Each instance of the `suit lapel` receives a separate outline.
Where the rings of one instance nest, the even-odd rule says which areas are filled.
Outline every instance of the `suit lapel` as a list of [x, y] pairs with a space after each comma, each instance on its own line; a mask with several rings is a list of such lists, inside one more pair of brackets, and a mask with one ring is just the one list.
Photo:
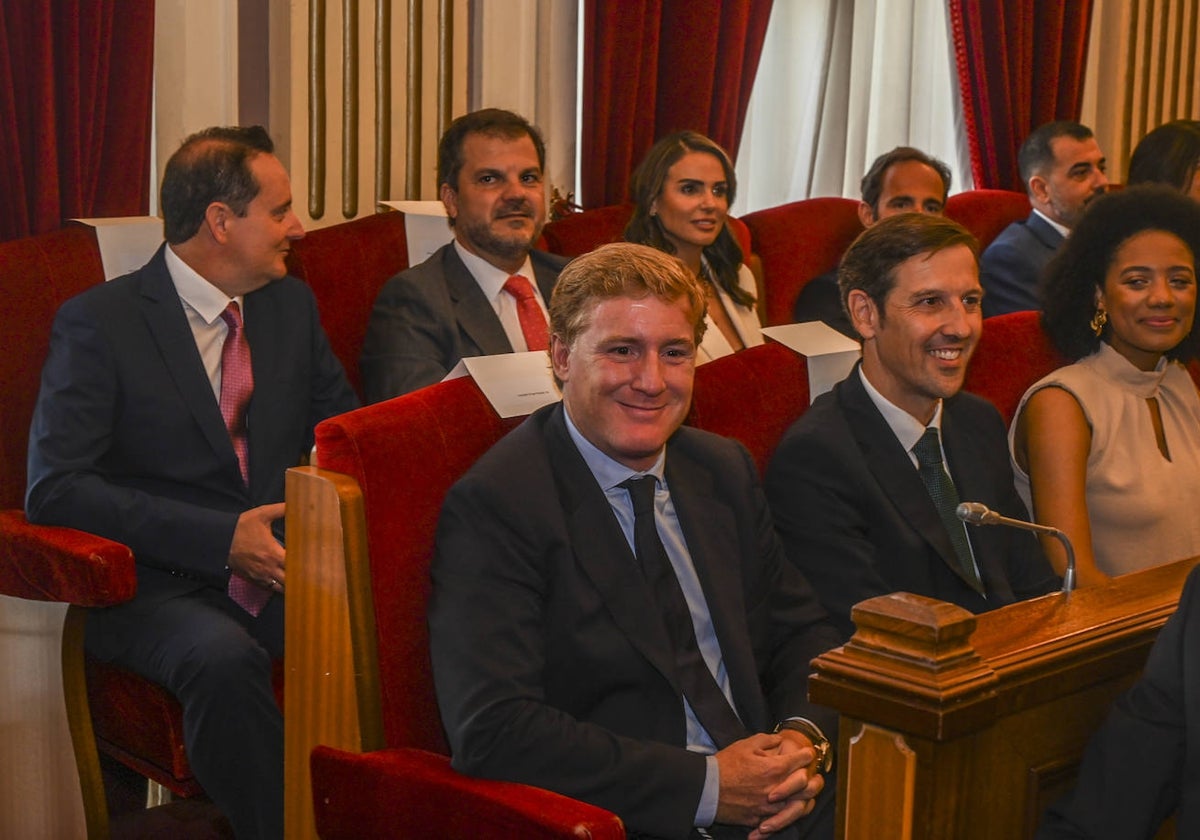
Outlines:
[[886, 495], [902, 516], [937, 553], [950, 569], [965, 581], [948, 535], [926, 487], [910, 458], [864, 389], [857, 367], [838, 388], [839, 398], [843, 404], [848, 424], [864, 457], [865, 463]]
[[[991, 476], [978, 467], [980, 449], [970, 425], [962, 421], [955, 409], [956, 401], [952, 398], [943, 402], [942, 436], [952, 478], [959, 493], [960, 501], [973, 501], [990, 500], [994, 492], [991, 486]], [[995, 543], [978, 528], [968, 527], [967, 532], [986, 592], [990, 595], [1008, 590], [1010, 586], [1002, 557], [995, 550]]]
[[[250, 483], [252, 487], [271, 478], [260, 474], [259, 470], [264, 469], [269, 459], [262, 457], [275, 440], [272, 418], [278, 416], [277, 407], [283, 402], [280, 396], [286, 377], [283, 371], [289, 360], [285, 356], [294, 345], [288, 338], [286, 331], [290, 327], [281, 321], [283, 315], [277, 306], [273, 305], [270, 286], [244, 296], [246, 337], [250, 346], [254, 388], [248, 412], [248, 426], [250, 461]], [[296, 329], [301, 325], [290, 325]]]
[[1031, 233], [1049, 250], [1056, 251], [1065, 240], [1063, 236], [1040, 216], [1035, 212], [1031, 212], [1026, 224]]
[[558, 271], [545, 264], [545, 260], [541, 252], [534, 251], [529, 254], [533, 267], [536, 281], [543, 300], [548, 307], [558, 276]]
[[665, 473], [673, 504], [685, 537], [687, 548], [701, 585], [729, 679], [735, 706], [744, 724], [752, 729], [765, 725], [766, 713], [745, 617], [740, 559], [742, 554], [738, 541], [738, 526], [733, 511], [716, 497], [712, 474], [691, 458], [684, 447], [673, 444], [668, 446]]
[[615, 623], [626, 635], [631, 644], [662, 674], [677, 692], [682, 692], [674, 676], [674, 660], [669, 640], [659, 618], [660, 613], [607, 499], [569, 436], [559, 403], [552, 411], [546, 423], [547, 447], [554, 470], [574, 554], [582, 570], [600, 593]]
[[161, 248], [151, 260], [142, 274], [138, 300], [142, 315], [158, 347], [169, 375], [175, 382], [180, 395], [217, 456], [223, 461], [228, 461], [231, 469], [237, 472], [237, 459], [216, 399], [215, 399], [185, 313], [166, 266]]
[[458, 255], [453, 242], [444, 247], [444, 275], [456, 319], [461, 328], [477, 346], [483, 355], [494, 355], [514, 352], [495, 311], [476, 281]]

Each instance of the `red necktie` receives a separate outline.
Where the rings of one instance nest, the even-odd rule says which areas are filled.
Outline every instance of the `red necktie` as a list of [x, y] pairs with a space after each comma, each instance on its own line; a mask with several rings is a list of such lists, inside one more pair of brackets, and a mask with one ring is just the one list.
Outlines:
[[[229, 328], [222, 350], [221, 390], [219, 402], [220, 410], [237, 456], [242, 480], [248, 487], [248, 440], [246, 430], [246, 413], [254, 386], [249, 345], [244, 334], [240, 310], [237, 302], [231, 302], [220, 315]], [[234, 573], [229, 579], [228, 594], [233, 601], [252, 615], [257, 616], [271, 596], [271, 592]]]
[[527, 278], [521, 275], [514, 275], [509, 277], [502, 289], [516, 299], [519, 322], [529, 351], [546, 351], [549, 346], [549, 336], [545, 317], [539, 305], [531, 283]]

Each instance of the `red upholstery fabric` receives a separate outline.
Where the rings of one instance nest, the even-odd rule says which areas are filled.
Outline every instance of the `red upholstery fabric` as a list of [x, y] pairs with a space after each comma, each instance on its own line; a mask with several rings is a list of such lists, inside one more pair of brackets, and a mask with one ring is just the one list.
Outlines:
[[505, 432], [520, 422], [500, 420], [472, 379], [466, 377], [435, 385], [325, 421], [316, 428], [319, 466], [350, 475], [357, 481], [363, 493], [377, 629], [384, 737], [389, 745], [415, 747], [445, 754], [447, 748], [434, 698], [425, 619], [434, 533], [442, 501], [450, 486]]
[[426, 838], [432, 835], [455, 838], [520, 838], [526, 840], [561, 838], [624, 840], [625, 832], [619, 818], [605, 810], [541, 789], [511, 783], [477, 780], [452, 771], [447, 757], [415, 749], [389, 749], [363, 754], [355, 754], [318, 746], [311, 756], [315, 824], [322, 840], [361, 840], [365, 838]]
[[950, 196], [945, 206], [945, 215], [967, 228], [979, 240], [980, 252], [987, 248], [1000, 232], [1012, 222], [1025, 219], [1032, 210], [1026, 193], [1003, 190], [980, 189], [968, 191]]
[[63, 602], [90, 607], [108, 606], [128, 600], [136, 592], [136, 577], [132, 552], [124, 545], [84, 532], [66, 528], [40, 526], [29, 524], [21, 510], [1, 510], [0, 519], [0, 594], [31, 600]]
[[761, 474], [785, 431], [803, 412], [809, 404], [807, 364], [805, 358], [777, 343], [769, 342], [710, 362], [697, 368], [693, 403], [687, 421], [689, 425], [739, 440], [748, 448]]
[[[591, 251], [603, 244], [621, 241], [624, 229], [632, 214], [633, 204], [620, 204], [570, 214], [547, 224], [542, 232], [542, 243], [548, 252], [572, 258]], [[743, 221], [730, 216], [728, 220], [731, 231], [737, 239], [747, 260], [752, 251], [751, 233]]]
[[1039, 311], [1023, 311], [996, 316], [984, 320], [983, 331], [970, 365], [964, 386], [965, 390], [986, 398], [999, 410], [1007, 424], [1011, 423], [1023, 393], [1037, 381], [1068, 362], [1053, 346], [1041, 326]]
[[844, 251], [862, 230], [857, 214], [858, 201], [837, 197], [820, 197], [753, 212], [742, 217], [752, 236], [756, 253], [762, 261], [765, 289], [767, 325], [789, 324], [793, 321], [792, 313], [797, 297], [808, 281], [836, 267]]
[[361, 397], [362, 389], [359, 360], [370, 313], [379, 290], [389, 278], [408, 267], [408, 248], [403, 213], [388, 211], [348, 222], [314, 230], [293, 244], [288, 260], [289, 271], [310, 285], [316, 298], [321, 319], [335, 354], [343, 364], [351, 384]]
[[0, 413], [0, 508], [22, 508], [24, 501], [28, 436], [34, 405], [39, 388], [41, 369], [48, 351], [50, 325], [59, 305], [66, 299], [103, 280], [103, 270], [93, 228], [72, 224], [59, 231], [0, 244], [0, 285], [5, 299], [4, 352], [0, 354], [0, 394], [4, 395], [4, 411]]

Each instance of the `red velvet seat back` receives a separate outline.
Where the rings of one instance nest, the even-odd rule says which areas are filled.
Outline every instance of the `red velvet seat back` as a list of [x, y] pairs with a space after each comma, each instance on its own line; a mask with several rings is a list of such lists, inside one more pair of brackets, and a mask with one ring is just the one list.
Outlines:
[[383, 212], [352, 221], [314, 230], [293, 244], [288, 261], [289, 271], [310, 285], [316, 298], [322, 323], [336, 356], [341, 360], [351, 384], [361, 396], [362, 388], [359, 361], [370, 313], [379, 290], [388, 279], [408, 267], [407, 243], [404, 214], [399, 212]]
[[945, 215], [967, 228], [979, 241], [981, 254], [1009, 223], [1027, 218], [1031, 210], [1028, 198], [1025, 194], [1006, 190], [982, 189], [968, 191], [950, 196], [945, 207]]
[[997, 316], [983, 320], [983, 331], [970, 365], [964, 386], [966, 390], [988, 399], [999, 410], [1007, 425], [1011, 423], [1021, 398], [1028, 388], [1043, 377], [1068, 362], [1053, 346], [1041, 325], [1039, 311], [1022, 311]]
[[806, 359], [780, 344], [768, 343], [714, 360], [697, 368], [693, 404], [687, 420], [689, 425], [739, 440], [748, 448], [761, 474], [784, 433], [809, 405], [809, 385]]
[[520, 420], [501, 421], [472, 379], [464, 377], [435, 385], [325, 421], [316, 428], [319, 466], [352, 476], [362, 488], [376, 621], [384, 736], [388, 746], [407, 746], [448, 753], [433, 692], [426, 614], [430, 586], [429, 571], [438, 516], [448, 488], [491, 446]]
[[810, 280], [835, 268], [845, 250], [863, 229], [857, 215], [858, 201], [837, 197], [819, 197], [795, 202], [747, 214], [742, 219], [749, 229], [763, 270], [766, 302], [766, 324], [771, 325], [792, 323], [795, 302], [802, 289]]
[[[547, 224], [542, 232], [542, 243], [548, 252], [572, 258], [591, 251], [603, 244], [622, 241], [623, 231], [632, 214], [634, 204], [622, 204], [603, 207], [570, 214]], [[745, 262], [749, 262], [749, 255], [753, 253], [751, 234], [745, 223], [738, 219], [729, 216], [728, 223], [742, 250]]]
[[5, 313], [3, 351], [0, 355], [0, 391], [4, 400], [4, 409], [0, 414], [0, 508], [23, 508], [29, 427], [40, 384], [40, 373], [48, 351], [51, 324], [58, 307], [68, 298], [105, 279], [94, 229], [76, 224], [51, 233], [0, 243], [0, 284], [5, 300]]

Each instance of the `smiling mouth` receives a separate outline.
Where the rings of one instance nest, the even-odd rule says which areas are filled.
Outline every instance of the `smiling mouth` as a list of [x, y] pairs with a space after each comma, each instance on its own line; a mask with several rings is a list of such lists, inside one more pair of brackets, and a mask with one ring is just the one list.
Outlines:
[[963, 354], [963, 348], [958, 348], [943, 347], [939, 348], [932, 348], [927, 352], [937, 359], [944, 361], [956, 361], [960, 359]]

